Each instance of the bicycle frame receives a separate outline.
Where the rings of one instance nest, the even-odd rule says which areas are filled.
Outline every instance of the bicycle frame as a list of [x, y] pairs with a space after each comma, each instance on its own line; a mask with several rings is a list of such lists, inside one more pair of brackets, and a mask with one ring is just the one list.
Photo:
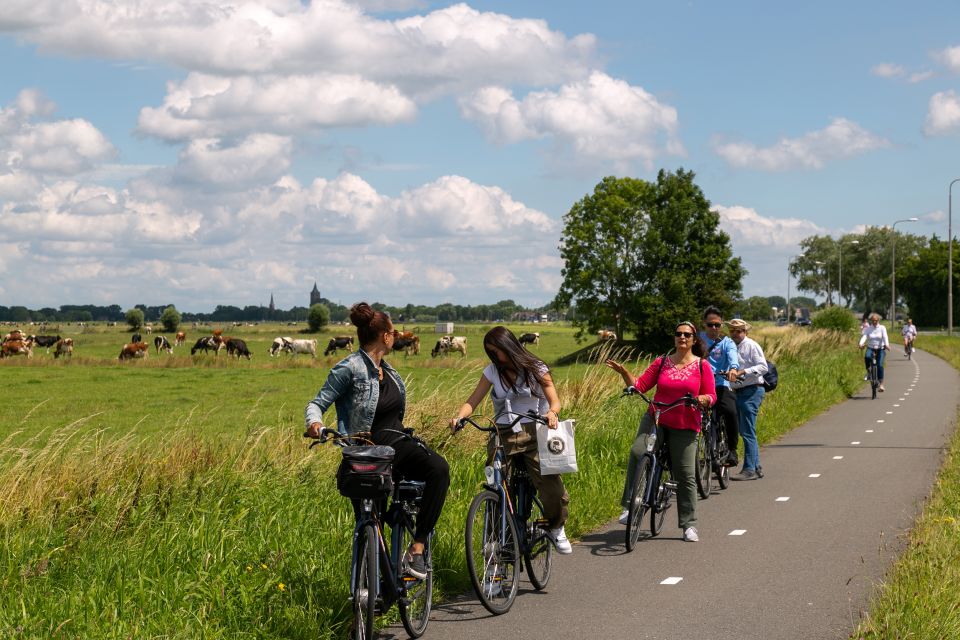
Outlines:
[[[500, 543], [506, 543], [506, 517], [512, 517], [519, 538], [518, 540], [521, 554], [525, 553], [530, 547], [530, 542], [527, 538], [525, 525], [532, 506], [533, 494], [527, 492], [533, 487], [523, 467], [512, 466], [510, 476], [504, 473], [507, 462], [499, 431], [495, 429], [490, 435], [494, 440], [494, 456], [491, 465], [485, 468], [486, 478], [485, 487], [499, 495], [501, 502], [507, 508], [499, 510], [500, 524]], [[523, 479], [516, 488], [516, 495], [511, 496], [509, 480], [514, 478]], [[492, 481], [488, 474], [491, 467], [493, 472]]]

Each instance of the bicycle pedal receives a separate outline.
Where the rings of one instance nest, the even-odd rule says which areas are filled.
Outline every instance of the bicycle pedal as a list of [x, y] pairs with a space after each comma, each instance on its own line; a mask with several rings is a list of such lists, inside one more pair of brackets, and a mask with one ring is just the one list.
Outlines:
[[677, 490], [677, 483], [674, 481], [668, 481], [664, 483], [665, 487], [673, 491]]

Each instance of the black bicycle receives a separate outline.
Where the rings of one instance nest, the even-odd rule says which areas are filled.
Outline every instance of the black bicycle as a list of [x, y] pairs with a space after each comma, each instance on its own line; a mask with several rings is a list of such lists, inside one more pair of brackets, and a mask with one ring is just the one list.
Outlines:
[[905, 348], [905, 354], [908, 360], [912, 359], [912, 354], [914, 350], [913, 339], [911, 338], [906, 341]]
[[548, 424], [546, 419], [534, 413], [519, 414], [508, 424], [498, 425], [496, 420], [512, 412], [504, 412], [494, 417], [490, 426], [482, 426], [470, 418], [461, 418], [456, 425], [457, 431], [468, 424], [489, 434], [494, 448], [493, 460], [485, 468], [485, 479], [482, 490], [473, 499], [466, 518], [465, 545], [468, 570], [475, 592], [485, 608], [496, 616], [508, 612], [517, 596], [520, 574], [525, 566], [528, 578], [537, 591], [546, 588], [552, 571], [553, 542], [548, 533], [548, 522], [544, 515], [543, 506], [522, 460], [507, 461], [501, 439], [501, 432], [510, 432], [521, 420]]
[[871, 387], [872, 399], [876, 399], [879, 385], [879, 373], [878, 352], [885, 348], [874, 349], [869, 347], [867, 347], [868, 353], [867, 357], [870, 358], [870, 363], [868, 367], [868, 377]]
[[[392, 448], [372, 445], [369, 432], [346, 435], [324, 427], [310, 448], [331, 439], [343, 449], [345, 461], [350, 453], [360, 462], [353, 466], [357, 480], [351, 488], [341, 487], [341, 494], [359, 501], [359, 513], [354, 530], [350, 576], [350, 589], [353, 612], [352, 639], [359, 640], [376, 639], [375, 616], [385, 614], [394, 603], [398, 604], [402, 624], [411, 638], [420, 638], [426, 630], [432, 606], [433, 578], [432, 555], [432, 534], [428, 537], [423, 554], [426, 567], [426, 578], [420, 579], [403, 574], [402, 558], [413, 540], [417, 515], [425, 483], [403, 480], [386, 482], [375, 468], [388, 459], [392, 462]], [[390, 525], [389, 547], [384, 531], [384, 524]], [[412, 429], [397, 433], [411, 438]], [[370, 473], [364, 479], [364, 470]]]
[[671, 403], [665, 403], [651, 400], [634, 387], [627, 387], [621, 396], [638, 396], [654, 408], [654, 429], [646, 435], [646, 449], [639, 461], [636, 468], [627, 509], [628, 513], [626, 529], [626, 547], [628, 552], [632, 551], [639, 539], [644, 515], [649, 511], [650, 515], [649, 526], [651, 537], [655, 537], [661, 532], [665, 516], [677, 486], [673, 480], [670, 468], [668, 446], [665, 438], [658, 444], [657, 432], [659, 428], [661, 414], [679, 406], [700, 406], [696, 399], [689, 394]]

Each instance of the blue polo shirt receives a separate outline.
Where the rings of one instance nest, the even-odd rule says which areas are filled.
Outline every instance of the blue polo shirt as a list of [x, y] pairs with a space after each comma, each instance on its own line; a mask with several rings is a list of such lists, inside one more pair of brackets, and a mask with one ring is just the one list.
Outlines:
[[705, 347], [709, 348], [706, 358], [715, 374], [715, 385], [729, 388], [730, 384], [725, 377], [716, 375], [716, 371], [728, 371], [731, 369], [741, 369], [737, 346], [729, 336], [724, 336], [714, 344], [714, 340], [710, 339], [705, 332], [700, 332], [700, 338], [704, 341]]

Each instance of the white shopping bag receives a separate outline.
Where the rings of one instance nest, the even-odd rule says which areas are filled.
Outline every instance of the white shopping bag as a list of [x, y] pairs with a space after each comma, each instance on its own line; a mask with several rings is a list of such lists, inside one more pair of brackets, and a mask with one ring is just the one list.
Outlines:
[[575, 420], [569, 419], [558, 423], [558, 429], [551, 429], [546, 425], [537, 423], [537, 437], [541, 475], [552, 475], [578, 472], [575, 447], [574, 434]]

